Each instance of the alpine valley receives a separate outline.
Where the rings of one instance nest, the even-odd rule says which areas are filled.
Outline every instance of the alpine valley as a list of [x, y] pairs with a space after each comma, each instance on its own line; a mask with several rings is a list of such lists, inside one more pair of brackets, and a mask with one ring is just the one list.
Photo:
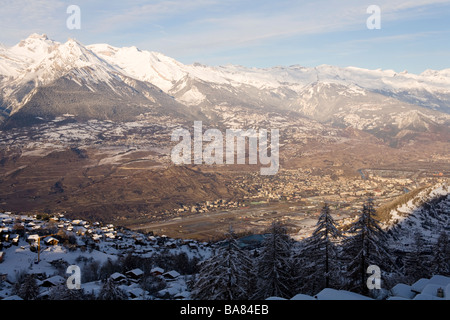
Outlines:
[[[450, 175], [450, 70], [426, 70], [422, 74], [322, 65], [316, 67], [280, 66], [262, 69], [234, 65], [208, 66], [197, 63], [186, 65], [160, 53], [141, 50], [135, 47], [118, 48], [107, 44], [84, 45], [73, 39], [61, 44], [44, 35], [33, 34], [11, 47], [0, 46], [0, 210], [28, 213], [64, 213], [68, 216], [111, 222], [131, 228], [179, 237], [209, 239], [220, 236], [232, 222], [238, 232], [255, 232], [264, 228], [275, 218], [286, 221], [295, 235], [309, 230], [311, 216], [319, 210], [324, 201], [331, 203], [342, 220], [350, 219], [368, 195], [373, 196], [377, 205], [384, 206], [413, 190], [428, 187], [446, 180]], [[202, 121], [204, 129], [217, 128], [223, 132], [228, 128], [280, 130], [280, 171], [274, 176], [259, 176], [259, 165], [174, 165], [171, 161], [171, 134], [177, 127], [192, 130], [194, 121]]]

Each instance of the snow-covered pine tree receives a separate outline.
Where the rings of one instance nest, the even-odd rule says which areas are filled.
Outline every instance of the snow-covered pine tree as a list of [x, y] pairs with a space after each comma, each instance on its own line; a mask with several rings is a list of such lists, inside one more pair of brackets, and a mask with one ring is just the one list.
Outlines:
[[69, 289], [65, 283], [63, 283], [50, 288], [49, 293], [48, 299], [51, 300], [85, 300], [90, 298], [93, 299], [93, 296], [84, 295], [84, 293], [83, 289], [79, 290], [71, 289]]
[[108, 278], [104, 284], [103, 285], [98, 296], [98, 300], [127, 300], [128, 298], [125, 292], [116, 284], [112, 278]]
[[339, 270], [338, 255], [338, 249], [335, 243], [343, 236], [337, 228], [335, 221], [331, 215], [330, 208], [326, 202], [323, 206], [314, 231], [311, 236], [303, 241], [303, 245], [296, 260], [299, 261], [300, 273], [300, 282], [298, 290], [303, 293], [310, 294], [314, 294], [325, 288], [338, 287]]
[[421, 278], [428, 278], [431, 276], [430, 267], [430, 257], [427, 253], [427, 245], [420, 232], [416, 232], [414, 235], [414, 241], [411, 246], [411, 251], [406, 252], [404, 260], [404, 266], [405, 278], [409, 283], [413, 283]]
[[291, 272], [292, 268], [291, 240], [286, 231], [285, 227], [278, 222], [273, 222], [268, 233], [265, 238], [257, 262], [256, 270], [258, 277], [257, 287], [253, 299], [264, 299], [273, 296], [288, 298], [292, 296], [291, 290], [293, 281]]
[[367, 269], [369, 265], [377, 265], [381, 271], [387, 273], [392, 270], [392, 260], [387, 250], [386, 239], [386, 234], [379, 225], [379, 221], [375, 219], [376, 212], [372, 199], [368, 199], [363, 205], [363, 209], [359, 218], [351, 227], [349, 231], [352, 235], [348, 237], [344, 240], [344, 254], [347, 264], [346, 289], [364, 294], [368, 293], [366, 280], [368, 276]]
[[32, 274], [26, 274], [21, 281], [16, 283], [15, 287], [14, 292], [23, 299], [26, 300], [34, 300], [38, 297], [39, 293], [39, 287], [37, 283], [37, 281], [34, 275]]
[[246, 252], [239, 247], [236, 236], [231, 226], [226, 240], [222, 246], [218, 247], [209, 259], [205, 260], [200, 263], [200, 270], [194, 283], [191, 295], [192, 299], [205, 300], [241, 300], [248, 299], [249, 294], [247, 291], [249, 287], [251, 279], [250, 279], [252, 264], [248, 252]]
[[448, 236], [445, 231], [441, 231], [435, 244], [432, 251], [431, 270], [432, 274], [437, 275], [450, 276], [450, 245]]

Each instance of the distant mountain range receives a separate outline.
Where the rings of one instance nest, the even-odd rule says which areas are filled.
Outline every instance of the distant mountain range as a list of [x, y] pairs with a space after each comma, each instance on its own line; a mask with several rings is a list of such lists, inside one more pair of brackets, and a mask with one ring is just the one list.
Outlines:
[[237, 123], [246, 123], [257, 115], [273, 114], [284, 119], [300, 118], [338, 127], [350, 127], [369, 132], [380, 138], [398, 139], [425, 132], [447, 137], [450, 121], [450, 69], [437, 71], [428, 70], [418, 75], [405, 72], [398, 73], [391, 70], [370, 70], [353, 67], [344, 68], [325, 65], [309, 68], [299, 66], [279, 67], [260, 69], [231, 65], [214, 67], [199, 64], [185, 65], [160, 53], [141, 50], [135, 47], [118, 48], [105, 44], [84, 45], [73, 39], [61, 44], [50, 39], [45, 35], [33, 34], [12, 47], [0, 46], [0, 123], [4, 129], [20, 126], [25, 126], [66, 114], [70, 114], [80, 119], [94, 119], [120, 121], [131, 121], [148, 114], [166, 116], [188, 120], [202, 120], [236, 126], [235, 118], [243, 114], [247, 115]]

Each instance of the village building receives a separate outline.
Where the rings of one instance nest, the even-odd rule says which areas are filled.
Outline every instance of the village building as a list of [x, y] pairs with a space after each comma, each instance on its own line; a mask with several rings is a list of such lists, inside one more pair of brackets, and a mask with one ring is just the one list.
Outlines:
[[137, 282], [143, 278], [144, 273], [141, 269], [137, 268], [130, 270], [125, 273], [129, 280], [133, 282]]

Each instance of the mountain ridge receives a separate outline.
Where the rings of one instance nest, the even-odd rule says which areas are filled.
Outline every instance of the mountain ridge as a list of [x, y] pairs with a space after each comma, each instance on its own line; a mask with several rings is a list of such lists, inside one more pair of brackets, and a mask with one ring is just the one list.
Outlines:
[[[104, 120], [128, 121], [149, 113], [168, 114], [180, 119], [201, 119], [230, 124], [220, 108], [236, 109], [253, 114], [274, 112], [283, 116], [293, 112], [299, 118], [306, 118], [323, 123], [341, 127], [352, 127], [393, 139], [409, 137], [441, 127], [446, 131], [450, 122], [450, 69], [436, 70], [427, 70], [418, 75], [390, 70], [371, 70], [354, 67], [341, 67], [322, 65], [312, 68], [296, 65], [288, 67], [250, 68], [236, 65], [218, 66], [208, 66], [197, 63], [186, 65], [161, 53], [143, 50], [133, 46], [120, 48], [105, 44], [84, 45], [73, 38], [62, 44], [49, 39], [46, 35], [33, 34], [10, 48], [0, 47], [0, 122], [5, 129], [34, 122], [30, 119], [47, 115], [49, 120], [68, 112], [82, 119], [92, 118]], [[72, 101], [72, 109], [60, 107]], [[47, 100], [40, 99], [41, 92], [46, 92]], [[110, 104], [110, 111], [104, 101], [117, 101]], [[24, 115], [30, 120], [23, 121]]]

